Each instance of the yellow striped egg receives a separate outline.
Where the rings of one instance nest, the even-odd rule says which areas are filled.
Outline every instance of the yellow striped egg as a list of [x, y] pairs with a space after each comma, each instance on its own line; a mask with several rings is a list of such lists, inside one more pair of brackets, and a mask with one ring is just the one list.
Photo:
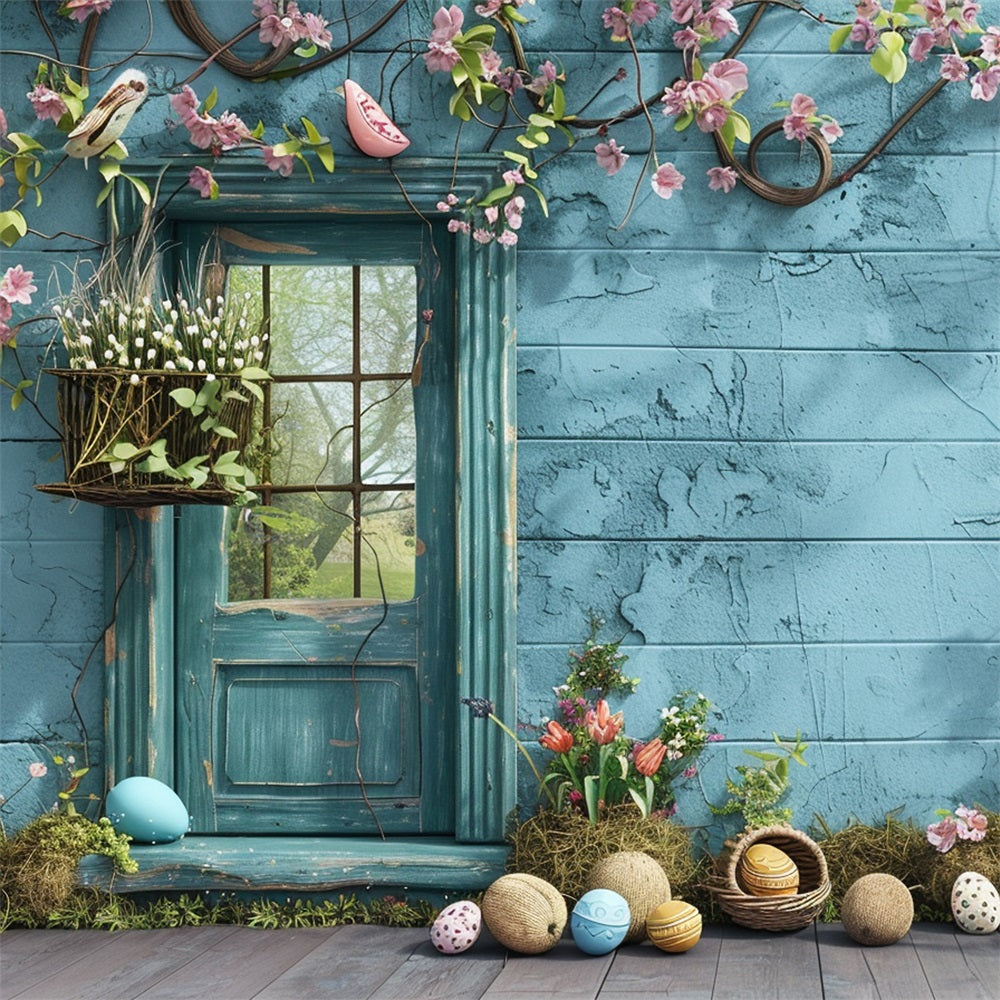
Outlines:
[[771, 896], [794, 895], [799, 891], [799, 872], [793, 860], [781, 850], [767, 843], [756, 843], [747, 848], [740, 859], [736, 874], [737, 882], [746, 893], [757, 896]]
[[692, 904], [679, 900], [670, 900], [655, 907], [647, 916], [646, 925], [647, 935], [656, 947], [669, 953], [680, 953], [688, 951], [699, 941], [702, 929], [702, 918], [700, 913]]

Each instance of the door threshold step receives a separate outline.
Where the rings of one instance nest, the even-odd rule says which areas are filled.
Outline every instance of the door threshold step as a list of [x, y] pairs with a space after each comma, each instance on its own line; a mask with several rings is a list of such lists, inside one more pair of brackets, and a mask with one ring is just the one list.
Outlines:
[[122, 894], [176, 891], [289, 891], [370, 890], [427, 893], [482, 890], [504, 873], [508, 848], [499, 844], [467, 844], [443, 837], [394, 837], [390, 838], [206, 836], [188, 835], [175, 842], [155, 845], [133, 844], [130, 851], [140, 868], [134, 875], [114, 875], [109, 859], [96, 855], [82, 859], [79, 878], [82, 885]]

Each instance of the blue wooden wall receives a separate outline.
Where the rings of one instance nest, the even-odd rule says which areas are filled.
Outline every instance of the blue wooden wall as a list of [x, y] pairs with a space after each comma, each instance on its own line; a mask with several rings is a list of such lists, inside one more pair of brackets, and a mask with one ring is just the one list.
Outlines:
[[[551, 219], [530, 208], [518, 250], [519, 723], [530, 725], [553, 712], [551, 687], [565, 678], [568, 649], [581, 643], [588, 608], [605, 612], [608, 638], [623, 637], [640, 690], [625, 703], [630, 731], [650, 731], [674, 691], [695, 687], [717, 703], [726, 740], [707, 753], [701, 774], [681, 796], [681, 818], [703, 824], [744, 749], [802, 730], [810, 768], [793, 772], [792, 804], [803, 827], [819, 812], [835, 828], [855, 817], [872, 822], [896, 808], [926, 824], [937, 807], [1000, 801], [1000, 315], [999, 109], [949, 87], [864, 174], [811, 206], [789, 210], [739, 190], [727, 196], [707, 190], [703, 172], [715, 162], [708, 140], [694, 129], [678, 136], [656, 112], [659, 159], [672, 159], [688, 179], [683, 193], [663, 202], [643, 182], [635, 213], [620, 230], [647, 140], [641, 119], [612, 132], [633, 156], [618, 177], [603, 176], [586, 141], [545, 171]], [[101, 511], [36, 495], [33, 484], [62, 478], [53, 433], [26, 407], [0, 416], [0, 541], [3, 551], [0, 792], [9, 796], [33, 761], [89, 736], [93, 763], [102, 760], [102, 631], [111, 601], [101, 574], [108, 533]], [[770, 15], [744, 51], [754, 87], [740, 105], [756, 127], [777, 116], [770, 103], [807, 91], [846, 128], [835, 150], [839, 170], [853, 162], [932, 77], [918, 66], [894, 89], [872, 74], [863, 55], [825, 55], [827, 29], [781, 11]], [[540, 57], [563, 55], [573, 107], [630, 59], [599, 25], [602, 3], [540, 0], [524, 38]], [[253, 86], [213, 69], [194, 85], [201, 97], [218, 85], [222, 107], [271, 122], [307, 114], [345, 150], [341, 100], [332, 91], [349, 71], [342, 61], [282, 85]], [[418, 66], [397, 83], [393, 108], [417, 155], [451, 151], [453, 123], [428, 97], [445, 85]], [[41, 231], [100, 234], [96, 172], [71, 163], [32, 221]], [[435, 4], [415, 0], [404, 15], [351, 58], [350, 75], [375, 84], [387, 50], [406, 37], [426, 35]], [[89, 247], [71, 234], [0, 249], [3, 270], [17, 262], [34, 271], [39, 285]], [[184, 148], [163, 96], [149, 99], [125, 137], [134, 156]], [[96, 64], [126, 57], [145, 30], [145, 5], [119, 1], [97, 34]], [[53, 134], [27, 120], [33, 60], [4, 54], [1, 93], [11, 127]], [[665, 17], [643, 44], [643, 86], [670, 83], [678, 69]], [[3, 4], [2, 48], [47, 51], [31, 4]], [[811, 156], [775, 140], [765, 160], [777, 178], [811, 178]], [[53, 776], [30, 784], [10, 805], [13, 823], [55, 799]], [[157, 4], [151, 52], [193, 52]], [[133, 62], [167, 87], [195, 64], [145, 54]], [[49, 332], [36, 326], [19, 338], [28, 367], [35, 366]], [[201, 3], [221, 34], [235, 31], [234, 4]], [[603, 93], [598, 109], [632, 104], [635, 76]], [[56, 38], [73, 52], [80, 29], [59, 21]], [[87, 670], [73, 710], [72, 689], [89, 657]], [[831, 18], [848, 12], [824, 3]]]

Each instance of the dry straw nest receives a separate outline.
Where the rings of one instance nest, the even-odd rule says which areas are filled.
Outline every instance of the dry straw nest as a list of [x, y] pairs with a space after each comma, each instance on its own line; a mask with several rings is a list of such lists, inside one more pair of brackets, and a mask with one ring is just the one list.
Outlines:
[[893, 875], [910, 888], [918, 920], [951, 921], [950, 895], [955, 879], [965, 871], [975, 871], [990, 880], [995, 886], [1000, 885], [1000, 813], [983, 810], [988, 820], [987, 836], [980, 842], [959, 840], [949, 852], [941, 853], [928, 843], [925, 829], [909, 821], [905, 822], [890, 814], [881, 826], [854, 823], [834, 833], [827, 829], [821, 842], [833, 887], [827, 916], [834, 917], [840, 912], [845, 893], [858, 879], [868, 874], [881, 873]]
[[[736, 923], [750, 928], [774, 931], [796, 930], [806, 926], [822, 913], [831, 888], [826, 860], [820, 847], [805, 834], [787, 825], [775, 825], [747, 831], [737, 839], [728, 841], [718, 860], [717, 873], [707, 881], [707, 886], [716, 899], [720, 908]], [[799, 892], [793, 895], [771, 896], [756, 896], [746, 893], [738, 883], [736, 875], [742, 855], [748, 848], [757, 843], [766, 843], [782, 851], [792, 859], [799, 871]]]
[[586, 890], [592, 869], [599, 860], [620, 852], [638, 852], [649, 856], [659, 863], [667, 877], [674, 897], [682, 896], [702, 907], [695, 899], [697, 884], [705, 877], [704, 865], [694, 861], [690, 832], [664, 818], [643, 818], [637, 809], [626, 806], [610, 810], [595, 824], [590, 824], [583, 814], [572, 812], [557, 813], [544, 809], [512, 829], [508, 837], [511, 847], [507, 865], [508, 871], [534, 874], [557, 887], [564, 896], [575, 902]]

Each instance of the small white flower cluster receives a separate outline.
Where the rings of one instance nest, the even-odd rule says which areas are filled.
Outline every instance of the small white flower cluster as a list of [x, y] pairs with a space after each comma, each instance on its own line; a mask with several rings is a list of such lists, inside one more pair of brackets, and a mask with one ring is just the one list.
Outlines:
[[268, 335], [251, 316], [251, 295], [248, 291], [239, 302], [233, 303], [221, 295], [192, 303], [180, 296], [155, 303], [147, 295], [136, 303], [101, 297], [95, 305], [89, 302], [54, 308], [72, 369], [118, 368], [133, 371], [168, 371], [205, 373], [210, 379], [219, 374], [234, 374], [248, 368], [266, 367], [268, 354]]

